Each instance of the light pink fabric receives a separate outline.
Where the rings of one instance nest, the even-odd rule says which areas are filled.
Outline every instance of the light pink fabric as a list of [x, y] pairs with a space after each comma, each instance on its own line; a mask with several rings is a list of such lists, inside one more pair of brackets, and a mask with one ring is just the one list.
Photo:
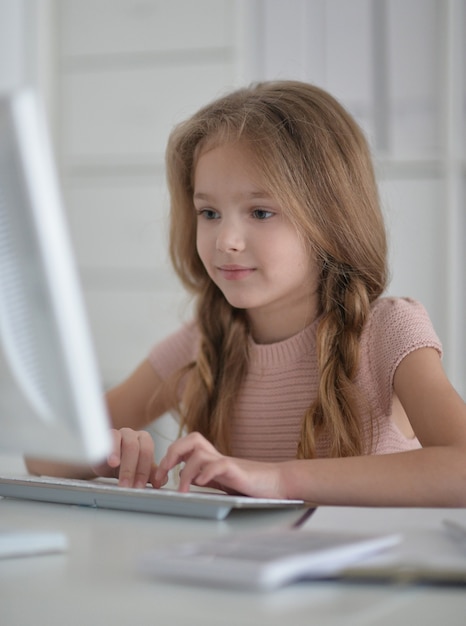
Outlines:
[[[315, 353], [316, 322], [286, 341], [270, 345], [259, 345], [250, 340], [250, 362], [249, 373], [239, 394], [232, 418], [232, 453], [237, 457], [268, 461], [281, 461], [295, 458], [302, 417], [316, 395], [318, 380]], [[413, 300], [397, 298], [381, 298], [375, 303], [361, 338], [361, 356], [357, 382], [372, 409], [375, 437], [372, 452], [378, 455], [421, 447], [417, 439], [407, 439], [391, 420], [393, 384], [394, 373], [401, 360], [412, 351], [422, 347], [433, 347], [441, 353], [441, 344], [422, 305]], [[149, 359], [159, 376], [164, 378], [196, 358], [198, 332], [194, 322], [183, 327], [151, 350]], [[329, 440], [324, 437], [319, 442], [318, 457], [328, 456]], [[368, 414], [363, 417], [365, 428], [369, 429], [370, 418]]]

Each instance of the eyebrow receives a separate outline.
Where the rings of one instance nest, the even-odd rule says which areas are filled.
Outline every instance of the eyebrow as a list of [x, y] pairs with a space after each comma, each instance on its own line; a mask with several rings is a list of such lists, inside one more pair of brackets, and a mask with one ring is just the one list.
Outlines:
[[[265, 191], [254, 191], [249, 193], [244, 194], [245, 199], [254, 199], [258, 198], [263, 199], [270, 199], [273, 197]], [[207, 201], [213, 199], [209, 194], [201, 192], [195, 192], [192, 199], [197, 200], [195, 199]]]

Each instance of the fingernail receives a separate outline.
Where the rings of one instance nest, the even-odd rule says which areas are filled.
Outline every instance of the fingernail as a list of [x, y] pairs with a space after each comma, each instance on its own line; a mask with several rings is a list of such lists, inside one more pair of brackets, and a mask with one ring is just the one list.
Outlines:
[[158, 486], [161, 487], [167, 484], [168, 480], [168, 476], [157, 473], [155, 477], [155, 481]]

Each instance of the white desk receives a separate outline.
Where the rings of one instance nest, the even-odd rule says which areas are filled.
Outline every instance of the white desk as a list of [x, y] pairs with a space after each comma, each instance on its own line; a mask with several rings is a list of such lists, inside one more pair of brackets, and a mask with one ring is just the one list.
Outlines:
[[138, 557], [147, 550], [165, 543], [246, 530], [259, 526], [290, 525], [302, 511], [248, 513], [235, 511], [223, 522], [89, 509], [62, 505], [42, 504], [0, 499], [0, 522], [2, 526], [38, 530], [61, 530], [69, 536], [70, 548], [68, 553], [0, 561], [0, 622], [2, 626], [95, 626], [145, 626], [215, 626], [235, 624], [243, 626], [295, 626], [315, 624], [319, 626], [342, 624], [348, 626], [383, 625], [462, 626], [466, 625], [466, 593], [464, 588], [441, 588], [409, 586], [330, 583], [300, 583], [270, 594], [260, 594], [175, 585], [160, 582], [138, 573]]

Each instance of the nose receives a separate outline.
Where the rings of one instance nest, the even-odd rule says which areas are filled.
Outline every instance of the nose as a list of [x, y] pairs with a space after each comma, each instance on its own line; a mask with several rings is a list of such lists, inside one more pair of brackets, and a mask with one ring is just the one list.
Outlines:
[[216, 249], [221, 252], [239, 252], [245, 249], [245, 238], [240, 226], [235, 220], [222, 219], [217, 233]]

